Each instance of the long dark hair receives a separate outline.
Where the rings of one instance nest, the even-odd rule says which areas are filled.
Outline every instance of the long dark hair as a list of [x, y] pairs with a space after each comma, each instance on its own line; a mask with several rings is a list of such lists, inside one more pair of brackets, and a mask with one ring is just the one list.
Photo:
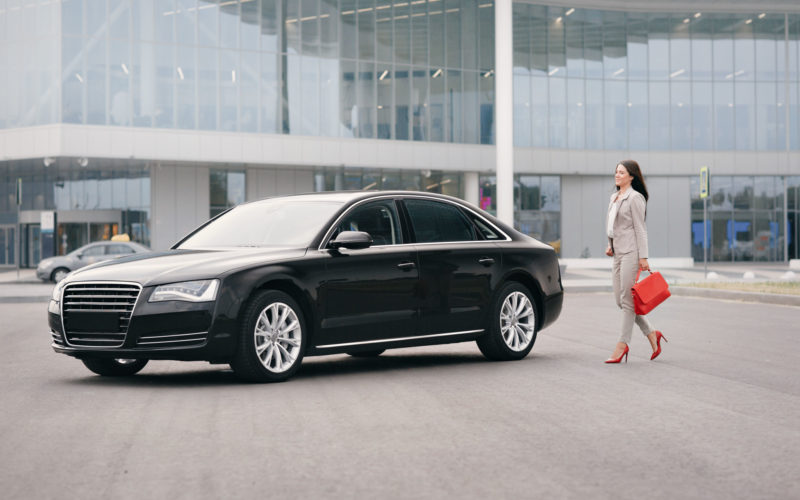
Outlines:
[[[641, 170], [637, 162], [633, 160], [623, 160], [618, 163], [618, 165], [623, 165], [628, 172], [633, 177], [632, 184], [632, 188], [634, 189], [644, 196], [645, 200], [649, 200], [649, 196]], [[618, 185], [615, 189], [619, 190]]]

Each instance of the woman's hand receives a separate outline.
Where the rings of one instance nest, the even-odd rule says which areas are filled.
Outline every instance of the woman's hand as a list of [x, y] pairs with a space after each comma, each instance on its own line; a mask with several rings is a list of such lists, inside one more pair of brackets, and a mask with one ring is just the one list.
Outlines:
[[605, 252], [606, 255], [609, 256], [613, 256], [614, 254], [612, 249], [611, 246], [608, 246], [606, 251]]
[[642, 271], [650, 271], [650, 267], [647, 259], [646, 258], [643, 258], [639, 259], [639, 269]]

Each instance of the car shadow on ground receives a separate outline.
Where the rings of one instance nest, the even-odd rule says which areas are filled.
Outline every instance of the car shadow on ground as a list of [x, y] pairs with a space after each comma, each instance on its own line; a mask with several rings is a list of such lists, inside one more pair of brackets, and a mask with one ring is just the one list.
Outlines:
[[[478, 352], [424, 352], [422, 353], [388, 353], [372, 358], [362, 358], [340, 355], [307, 358], [297, 373], [286, 382], [313, 380], [322, 377], [337, 377], [394, 372], [436, 370], [462, 366], [473, 365], [478, 369], [482, 366], [496, 368], [497, 362], [488, 361]], [[103, 377], [94, 375], [88, 372], [85, 377], [62, 379], [61, 384], [70, 385], [101, 387], [195, 387], [229, 385], [262, 385], [267, 386], [271, 384], [252, 384], [239, 380], [227, 365], [187, 365], [179, 371], [164, 372], [159, 370], [160, 361], [153, 361], [139, 374], [129, 377]], [[527, 359], [531, 359], [534, 355], [529, 355]]]

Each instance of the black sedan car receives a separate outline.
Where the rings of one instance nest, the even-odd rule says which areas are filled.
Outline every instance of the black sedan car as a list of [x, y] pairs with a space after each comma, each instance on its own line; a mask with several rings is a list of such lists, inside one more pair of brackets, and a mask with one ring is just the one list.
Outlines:
[[106, 376], [135, 375], [150, 359], [197, 360], [229, 364], [241, 379], [262, 382], [284, 381], [297, 371], [304, 356], [347, 353], [357, 356], [376, 356], [391, 348], [475, 341], [483, 355], [492, 360], [522, 360], [532, 348], [538, 331], [556, 320], [561, 311], [563, 294], [557, 257], [552, 248], [520, 233], [481, 210], [453, 197], [404, 191], [400, 192], [334, 192], [271, 198], [237, 206], [208, 221], [165, 252], [130, 256], [81, 268], [56, 285], [47, 310], [54, 351], [79, 358], [93, 372]]

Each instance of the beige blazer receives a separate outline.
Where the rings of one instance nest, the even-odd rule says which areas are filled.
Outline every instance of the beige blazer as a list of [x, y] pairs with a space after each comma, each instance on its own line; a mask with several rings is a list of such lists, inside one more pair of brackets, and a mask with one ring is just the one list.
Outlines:
[[[630, 187], [620, 199], [618, 210], [613, 226], [614, 239], [609, 238], [609, 244], [615, 254], [626, 254], [637, 250], [639, 258], [648, 258], [648, 239], [645, 221], [646, 201], [642, 194]], [[611, 196], [606, 217], [610, 216], [611, 208], [619, 192], [614, 191]]]

